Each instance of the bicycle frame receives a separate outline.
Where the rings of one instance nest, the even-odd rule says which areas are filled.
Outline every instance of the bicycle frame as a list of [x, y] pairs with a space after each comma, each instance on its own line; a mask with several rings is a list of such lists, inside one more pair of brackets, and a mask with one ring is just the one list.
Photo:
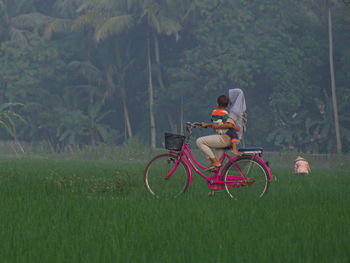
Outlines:
[[[208, 183], [208, 187], [212, 189], [218, 189], [218, 184], [222, 186], [220, 188], [221, 190], [224, 183], [241, 182], [247, 178], [245, 176], [239, 168], [234, 162], [239, 156], [232, 158], [227, 154], [225, 152], [223, 155], [220, 162], [222, 166], [216, 170], [213, 176], [208, 177], [201, 172], [196, 166], [196, 165], [203, 169], [206, 169], [206, 167], [202, 165], [196, 160], [187, 144], [185, 142], [180, 153], [170, 151], [168, 152], [178, 156], [178, 158], [173, 168], [165, 178], [168, 178], [174, 173], [180, 163], [180, 159], [184, 161], [189, 171], [190, 175], [190, 185], [192, 185], [192, 181], [193, 175], [192, 168], [202, 177], [206, 179]], [[221, 169], [226, 158], [232, 163], [238, 172], [239, 172], [240, 176], [232, 176], [230, 181], [223, 181], [222, 178], [224, 170], [225, 169]], [[253, 155], [249, 155], [252, 159], [256, 159], [262, 163], [268, 171], [270, 179], [272, 179], [272, 176], [270, 170], [263, 160]]]

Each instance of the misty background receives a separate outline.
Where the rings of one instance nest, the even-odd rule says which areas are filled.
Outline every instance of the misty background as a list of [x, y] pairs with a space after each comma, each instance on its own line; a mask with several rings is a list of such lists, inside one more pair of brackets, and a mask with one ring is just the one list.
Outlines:
[[[46, 147], [51, 152], [58, 152], [68, 147], [74, 149], [85, 146], [120, 145], [135, 141], [148, 147], [162, 147], [165, 132], [181, 133], [185, 121], [210, 121], [210, 113], [216, 106], [217, 95], [228, 94], [229, 88], [240, 88], [244, 91], [247, 105], [248, 121], [244, 142], [246, 146], [261, 146], [270, 151], [288, 150], [309, 153], [349, 153], [350, 146], [350, 1], [322, 0], [267, 0], [263, 1], [239, 0], [0, 0], [0, 104], [13, 103], [1, 109], [0, 118], [11, 129], [13, 136], [5, 129], [0, 129], [0, 140], [22, 143], [36, 143]], [[7, 114], [14, 111], [19, 116]], [[197, 132], [196, 137], [205, 134]]]

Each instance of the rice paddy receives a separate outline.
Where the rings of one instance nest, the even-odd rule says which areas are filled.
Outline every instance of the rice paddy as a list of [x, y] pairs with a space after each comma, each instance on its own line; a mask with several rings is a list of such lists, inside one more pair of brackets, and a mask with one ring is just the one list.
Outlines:
[[219, 193], [212, 197], [207, 196], [208, 189], [204, 180], [195, 176], [194, 181], [185, 194], [176, 199], [162, 200], [152, 198], [143, 186], [143, 171], [146, 163], [118, 163], [110, 161], [81, 161], [34, 159], [0, 159], [0, 262], [294, 262], [350, 262], [350, 244], [349, 240], [350, 228], [350, 171], [314, 168], [312, 174], [306, 178], [293, 175], [291, 168], [272, 168], [273, 173], [279, 180], [271, 183], [269, 191], [262, 199], [255, 199], [236, 201], [229, 199], [225, 193]]

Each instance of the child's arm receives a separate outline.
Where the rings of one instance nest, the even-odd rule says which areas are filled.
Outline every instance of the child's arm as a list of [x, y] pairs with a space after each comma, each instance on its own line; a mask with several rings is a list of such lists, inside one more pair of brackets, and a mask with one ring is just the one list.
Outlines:
[[230, 118], [228, 119], [229, 123], [231, 120], [234, 125], [233, 129], [236, 131], [240, 131], [240, 127], [238, 126], [236, 126], [235, 122]]
[[236, 131], [240, 131], [240, 127], [235, 125], [234, 125], [233, 129]]
[[235, 130], [236, 131], [240, 131], [240, 127], [235, 125], [234, 121], [230, 118], [228, 118], [226, 122], [220, 125], [214, 124], [213, 123], [212, 127], [214, 130], [219, 129], [229, 129], [231, 128]]
[[235, 130], [235, 131], [239, 131], [241, 129], [237, 126], [236, 126], [232, 123], [227, 122], [225, 123], [220, 125], [216, 124], [212, 124], [212, 128], [215, 130], [220, 129], [229, 129], [231, 128]]

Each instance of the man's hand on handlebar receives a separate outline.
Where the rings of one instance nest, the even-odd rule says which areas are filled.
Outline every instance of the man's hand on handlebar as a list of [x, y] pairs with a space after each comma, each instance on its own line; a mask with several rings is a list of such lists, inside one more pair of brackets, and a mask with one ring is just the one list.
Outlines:
[[191, 128], [201, 127], [201, 123], [197, 122], [192, 122], [194, 123], [188, 122], [186, 122], [187, 127], [193, 127]]

